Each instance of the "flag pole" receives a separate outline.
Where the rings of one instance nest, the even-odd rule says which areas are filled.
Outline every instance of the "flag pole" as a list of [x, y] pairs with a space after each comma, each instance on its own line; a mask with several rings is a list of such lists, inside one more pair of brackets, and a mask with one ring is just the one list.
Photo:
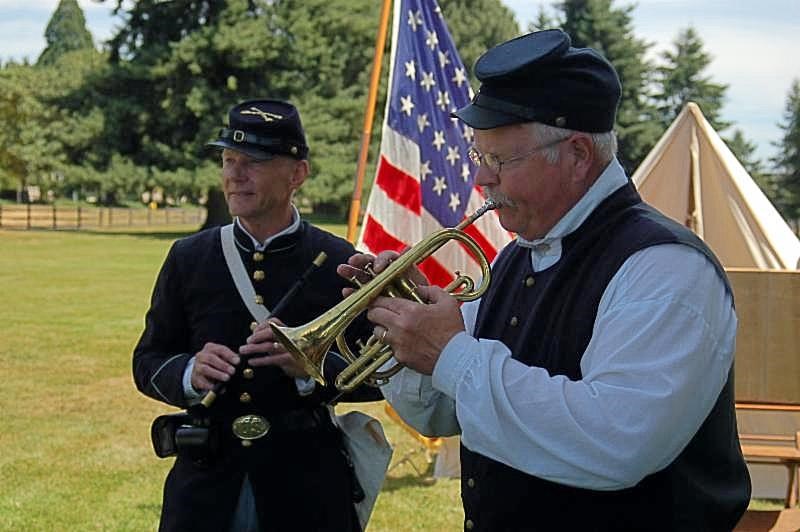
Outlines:
[[354, 187], [350, 207], [347, 232], [347, 241], [355, 243], [357, 225], [361, 207], [361, 194], [366, 166], [378, 90], [379, 86], [381, 66], [386, 39], [390, 9], [392, 0], [383, 0], [380, 17], [380, 23], [377, 35], [370, 83], [365, 113], [362, 138], [356, 172]]

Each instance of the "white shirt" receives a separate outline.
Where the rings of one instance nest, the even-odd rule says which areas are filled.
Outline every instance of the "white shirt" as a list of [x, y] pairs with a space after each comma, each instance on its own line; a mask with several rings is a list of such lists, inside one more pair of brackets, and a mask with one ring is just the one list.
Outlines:
[[[645, 248], [627, 259], [609, 283], [600, 301], [591, 338], [579, 364], [584, 378], [573, 382], [563, 376], [550, 376], [545, 369], [528, 366], [511, 358], [511, 351], [499, 341], [472, 337], [480, 300], [461, 306], [467, 330], [453, 337], [442, 352], [431, 378], [405, 368], [382, 389], [385, 396], [408, 422], [425, 435], [461, 435], [462, 443], [469, 449], [524, 472], [558, 483], [596, 490], [617, 490], [636, 485], [641, 479], [669, 465], [687, 445], [709, 413], [727, 379], [733, 359], [737, 321], [731, 299], [713, 265], [701, 253], [686, 245], [668, 244]], [[601, 201], [628, 181], [619, 163], [614, 159], [582, 199], [539, 241], [510, 243], [530, 247], [533, 270], [541, 271], [560, 260], [562, 238], [574, 231]]]

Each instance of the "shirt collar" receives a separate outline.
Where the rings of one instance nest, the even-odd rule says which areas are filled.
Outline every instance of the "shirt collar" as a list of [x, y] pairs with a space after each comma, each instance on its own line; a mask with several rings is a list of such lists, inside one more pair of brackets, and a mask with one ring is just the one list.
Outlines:
[[543, 238], [532, 240], [527, 240], [518, 235], [516, 242], [519, 246], [531, 249], [534, 271], [539, 271], [553, 265], [559, 260], [561, 253], [561, 240], [579, 227], [601, 202], [617, 190], [628, 183], [628, 179], [620, 163], [615, 157], [607, 166], [595, 182], [583, 196], [554, 226]]
[[272, 241], [281, 236], [290, 234], [296, 232], [300, 226], [300, 215], [295, 205], [292, 205], [292, 221], [288, 227], [277, 233], [267, 238], [263, 243], [258, 241], [253, 235], [248, 232], [241, 222], [238, 216], [235, 218], [234, 222], [241, 231], [251, 239], [255, 251], [263, 251]]

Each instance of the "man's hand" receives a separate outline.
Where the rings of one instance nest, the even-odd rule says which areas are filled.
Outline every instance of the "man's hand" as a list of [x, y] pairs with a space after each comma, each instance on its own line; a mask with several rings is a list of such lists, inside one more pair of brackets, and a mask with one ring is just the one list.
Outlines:
[[441, 288], [434, 286], [418, 286], [417, 292], [429, 304], [421, 304], [402, 298], [378, 297], [370, 307], [367, 316], [370, 321], [377, 324], [374, 333], [382, 341], [391, 345], [396, 359], [407, 366], [425, 375], [431, 375], [441, 352], [453, 336], [465, 329], [458, 301]]
[[[348, 264], [342, 264], [337, 267], [337, 274], [348, 280], [356, 279], [363, 284], [367, 284], [372, 278], [367, 272], [368, 267], [372, 268], [373, 273], [378, 274], [384, 270], [401, 255], [394, 251], [387, 250], [380, 253], [376, 256], [358, 253], [351, 256], [348, 260]], [[411, 280], [418, 285], [428, 285], [428, 280], [415, 265], [403, 272], [403, 276]], [[355, 288], [343, 288], [343, 296], [346, 297], [355, 291]]]
[[228, 381], [235, 372], [235, 367], [240, 361], [241, 357], [225, 346], [209, 342], [195, 355], [195, 362], [192, 370], [191, 379], [191, 384], [196, 391], [211, 390], [217, 382], [224, 381]]
[[[284, 325], [278, 318], [271, 318], [266, 322], [259, 324], [247, 340], [247, 344], [241, 346], [239, 350], [240, 354], [250, 356], [247, 362], [251, 367], [278, 366], [287, 376], [298, 378], [306, 378], [308, 375], [302, 364], [298, 361], [276, 340], [273, 332], [269, 326], [269, 322]], [[262, 356], [252, 356], [252, 355], [264, 353]]]

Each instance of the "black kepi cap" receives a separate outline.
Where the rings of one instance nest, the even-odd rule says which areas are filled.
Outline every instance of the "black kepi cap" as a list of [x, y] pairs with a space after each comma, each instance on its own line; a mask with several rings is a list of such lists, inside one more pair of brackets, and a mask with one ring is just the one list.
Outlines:
[[233, 107], [229, 112], [228, 127], [221, 129], [217, 139], [206, 144], [239, 151], [259, 160], [271, 159], [276, 155], [285, 155], [299, 159], [306, 159], [308, 155], [308, 147], [298, 110], [290, 103], [281, 100], [261, 99], [245, 101]]
[[476, 129], [488, 129], [523, 122], [538, 122], [558, 127], [593, 133], [612, 131], [621, 92], [621, 86], [617, 73], [611, 64], [593, 49], [572, 47], [569, 35], [557, 28], [527, 34], [497, 45], [486, 52], [477, 60], [474, 70], [482, 85], [471, 103], [452, 114]]

